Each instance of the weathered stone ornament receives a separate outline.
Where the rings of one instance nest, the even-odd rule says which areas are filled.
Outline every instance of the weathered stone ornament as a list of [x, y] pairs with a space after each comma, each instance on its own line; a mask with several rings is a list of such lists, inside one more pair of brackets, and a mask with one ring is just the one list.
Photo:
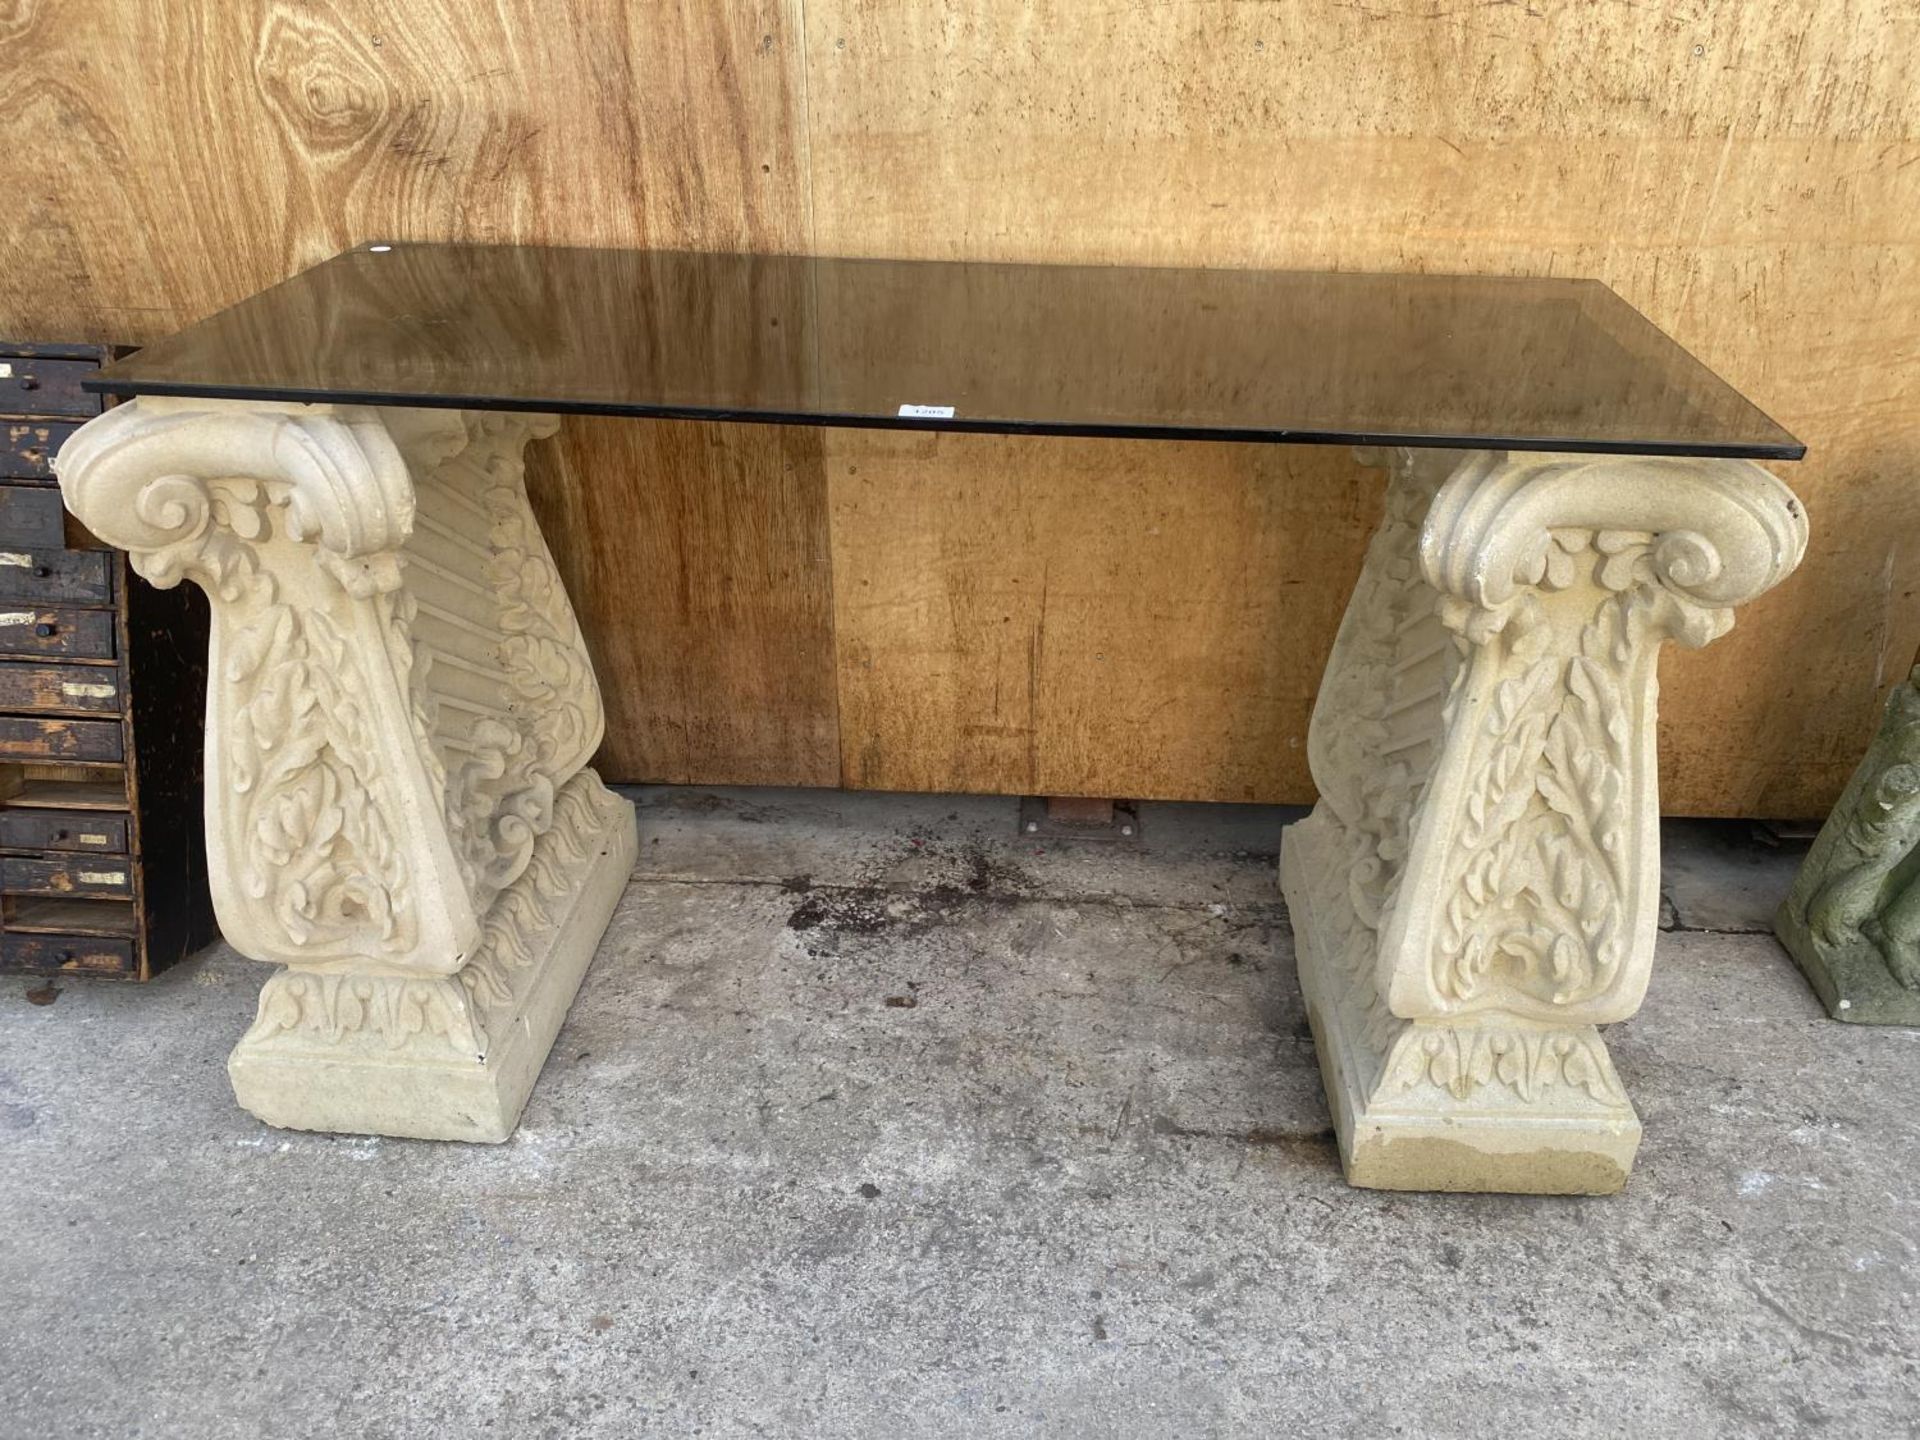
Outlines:
[[578, 627], [525, 495], [521, 449], [558, 423], [543, 416], [145, 397], [119, 405], [85, 425], [61, 450], [56, 467], [67, 506], [98, 536], [127, 550], [138, 573], [162, 587], [190, 578], [209, 594], [213, 614], [207, 716], [207, 834], [214, 904], [226, 939], [245, 955], [279, 965], [228, 1067], [240, 1103], [270, 1123], [296, 1128], [496, 1142], [509, 1136], [634, 862], [634, 811], [584, 768], [604, 730], [600, 698]]
[[1920, 1025], [1920, 667], [1889, 695], [1881, 729], [1822, 829], [1776, 917], [1775, 930], [1835, 1019], [1854, 1023]]
[[1807, 523], [1792, 493], [1770, 473], [1746, 461], [1399, 449], [1361, 454], [1393, 471], [1385, 515], [1336, 641], [1314, 711], [1308, 753], [1321, 801], [1284, 836], [1280, 872], [1296, 935], [1300, 974], [1349, 1181], [1376, 1188], [1609, 1194], [1626, 1183], [1641, 1127], [1595, 1026], [1634, 1014], [1648, 985], [1658, 918], [1658, 813], [1654, 742], [1657, 650], [1667, 638], [1697, 648], [1730, 628], [1733, 608], [1780, 582], [1803, 556]]

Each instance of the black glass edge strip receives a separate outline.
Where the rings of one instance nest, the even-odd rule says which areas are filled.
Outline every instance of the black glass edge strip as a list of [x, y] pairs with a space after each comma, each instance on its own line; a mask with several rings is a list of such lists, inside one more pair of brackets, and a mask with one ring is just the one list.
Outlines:
[[157, 397], [610, 416], [637, 419], [677, 419], [812, 427], [1068, 437], [1491, 450], [1795, 461], [1804, 458], [1807, 447], [1796, 439], [1784, 444], [1695, 444], [1657, 441], [1617, 442], [1539, 437], [1508, 437], [1473, 435], [1424, 435], [1357, 431], [1187, 427], [1160, 425], [942, 419], [620, 404], [483, 397], [439, 396], [355, 390], [309, 391], [91, 377], [82, 380], [84, 390], [125, 398], [146, 395]]

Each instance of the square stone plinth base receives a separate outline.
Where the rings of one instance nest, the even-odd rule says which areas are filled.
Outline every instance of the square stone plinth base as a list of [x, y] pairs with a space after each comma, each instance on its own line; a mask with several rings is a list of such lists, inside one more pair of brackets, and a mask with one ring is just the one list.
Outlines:
[[502, 1142], [512, 1131], [635, 864], [637, 844], [633, 806], [603, 789], [590, 774], [575, 779], [590, 781], [594, 797], [565, 834], [543, 839], [532, 866], [495, 901], [495, 917], [514, 917], [512, 924], [490, 924], [470, 977], [404, 978], [278, 972], [263, 993], [260, 1018], [229, 1058], [229, 1074], [239, 1104], [269, 1124], [286, 1128], [429, 1139]]
[[1498, 1016], [1453, 1023], [1413, 1022], [1377, 1013], [1369, 975], [1377, 957], [1370, 951], [1343, 970], [1354, 936], [1373, 937], [1347, 910], [1342, 868], [1314, 816], [1285, 831], [1280, 875], [1292, 922], [1298, 967], [1346, 1177], [1355, 1186], [1380, 1189], [1558, 1194], [1611, 1194], [1625, 1187], [1642, 1131], [1594, 1026], [1546, 1027]]
[[1920, 1026], [1920, 993], [1901, 985], [1872, 941], [1858, 935], [1838, 945], [1815, 939], [1797, 907], [1801, 886], [1797, 884], [1794, 893], [1775, 915], [1775, 933], [1809, 981], [1833, 1020], [1858, 1024]]

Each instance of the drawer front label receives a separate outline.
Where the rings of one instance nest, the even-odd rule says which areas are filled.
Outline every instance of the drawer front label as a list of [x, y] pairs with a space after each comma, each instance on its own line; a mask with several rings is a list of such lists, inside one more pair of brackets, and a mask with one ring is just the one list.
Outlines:
[[0, 566], [7, 566], [21, 568], [30, 568], [34, 563], [31, 554], [19, 552], [0, 552]]
[[122, 885], [126, 883], [126, 876], [124, 872], [80, 871], [77, 876], [80, 883], [100, 885]]
[[103, 834], [83, 833], [77, 837], [82, 844], [104, 846], [110, 843], [109, 837]]
[[23, 612], [0, 612], [0, 626], [14, 626], [34, 623], [35, 617], [35, 612], [27, 611]]
[[62, 694], [74, 698], [97, 698], [110, 699], [116, 695], [116, 686], [112, 684], [64, 682], [61, 686]]

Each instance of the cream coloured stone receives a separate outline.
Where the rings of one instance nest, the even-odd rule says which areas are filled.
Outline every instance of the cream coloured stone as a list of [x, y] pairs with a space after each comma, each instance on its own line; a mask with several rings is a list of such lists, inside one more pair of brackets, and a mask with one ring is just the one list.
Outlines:
[[635, 849], [633, 810], [584, 769], [604, 730], [600, 699], [583, 640], [524, 493], [521, 448], [557, 426], [552, 417], [146, 397], [116, 407], [81, 428], [55, 462], [67, 506], [156, 585], [195, 581], [211, 599], [206, 810], [213, 898], [226, 939], [250, 957], [281, 965], [229, 1066], [241, 1103], [275, 1125], [438, 1138], [501, 1140], [509, 1134], [631, 867]]
[[[159, 585], [194, 579], [213, 599], [208, 748], [208, 832], [216, 902], [227, 937], [248, 955], [281, 965], [230, 1065], [242, 1102], [273, 1124], [443, 1138], [500, 1139], [509, 1134], [634, 858], [632, 812], [583, 768], [602, 734], [600, 700], [576, 623], [527, 504], [518, 453], [551, 419], [493, 414], [145, 398], [90, 421], [59, 455], [62, 490], [77, 515]], [[1731, 609], [1790, 573], [1805, 547], [1805, 519], [1784, 485], [1746, 462], [1395, 451], [1388, 509], [1330, 660], [1309, 742], [1321, 804], [1286, 836], [1282, 866], [1307, 995], [1350, 1177], [1358, 1184], [1412, 1188], [1609, 1191], [1625, 1183], [1640, 1129], [1594, 1026], [1633, 1013], [1648, 981], [1657, 906], [1654, 661], [1664, 638], [1703, 645], [1729, 625]]]
[[1654, 744], [1657, 653], [1663, 640], [1702, 646], [1730, 627], [1733, 608], [1784, 579], [1805, 552], [1806, 518], [1788, 488], [1756, 464], [1730, 460], [1398, 450], [1369, 453], [1393, 470], [1386, 511], [1332, 653], [1313, 717], [1308, 753], [1321, 801], [1282, 841], [1282, 881], [1295, 927], [1300, 970], [1349, 1180], [1389, 1188], [1606, 1194], [1625, 1184], [1641, 1129], [1596, 1029], [1638, 1009], [1650, 974], [1658, 912], [1658, 812]]

